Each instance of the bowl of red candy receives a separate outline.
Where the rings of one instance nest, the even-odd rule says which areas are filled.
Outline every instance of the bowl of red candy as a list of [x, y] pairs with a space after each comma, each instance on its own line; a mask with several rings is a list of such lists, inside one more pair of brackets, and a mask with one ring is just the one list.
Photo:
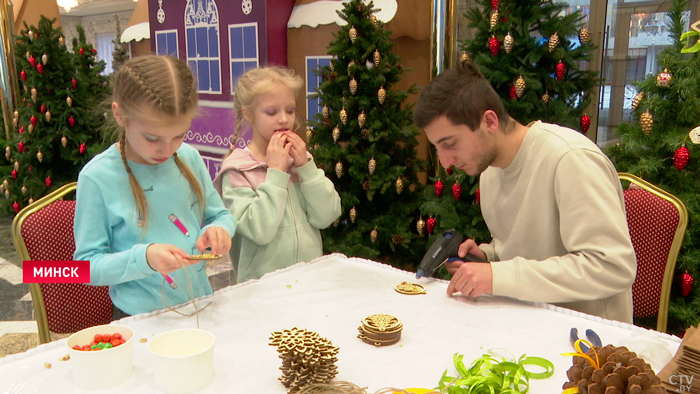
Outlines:
[[[110, 324], [90, 327], [73, 334], [66, 341], [73, 367], [73, 375], [76, 386], [85, 389], [103, 389], [117, 386], [130, 378], [133, 373], [133, 330], [126, 326]], [[111, 371], [107, 374], [102, 372]]]

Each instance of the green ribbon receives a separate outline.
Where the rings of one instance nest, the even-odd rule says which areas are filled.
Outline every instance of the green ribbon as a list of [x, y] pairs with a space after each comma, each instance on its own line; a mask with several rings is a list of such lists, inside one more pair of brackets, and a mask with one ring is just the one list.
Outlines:
[[700, 32], [692, 30], [682, 34], [680, 38], [680, 42], [683, 43], [684, 47], [681, 51], [681, 53], [695, 53], [700, 51], [700, 39], [696, 40], [696, 43], [692, 47], [688, 47], [690, 43], [690, 38], [696, 36], [700, 36]]
[[[438, 387], [441, 393], [458, 394], [524, 394], [529, 392], [529, 379], [545, 379], [551, 377], [554, 372], [554, 367], [551, 362], [543, 358], [523, 355], [517, 360], [497, 359], [494, 355], [486, 354], [472, 362], [469, 368], [465, 366], [462, 355], [456, 353], [453, 357], [454, 366], [460, 376], [454, 377], [448, 376], [446, 370], [443, 374]], [[542, 373], [527, 369], [533, 366], [543, 369]]]

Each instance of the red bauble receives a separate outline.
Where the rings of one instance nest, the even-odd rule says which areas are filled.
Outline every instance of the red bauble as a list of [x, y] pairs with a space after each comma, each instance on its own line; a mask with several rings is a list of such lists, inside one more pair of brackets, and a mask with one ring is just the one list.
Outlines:
[[434, 228], [436, 223], [434, 218], [430, 217], [426, 222], [426, 227], [429, 234], [430, 235], [432, 235]]
[[17, 213], [19, 212], [20, 208], [19, 204], [15, 201], [12, 206], [13, 206], [14, 211]]
[[498, 8], [498, 1], [500, 0], [491, 0], [491, 3], [493, 10], [497, 10]]
[[37, 118], [35, 116], [31, 116], [30, 121], [31, 125], [35, 127], [36, 127], [37, 123]]
[[49, 176], [45, 178], [45, 185], [46, 183], [47, 188], [51, 186], [52, 181], [50, 176]]
[[460, 184], [456, 183], [452, 185], [452, 193], [456, 200], [459, 200], [460, 197], [462, 192], [462, 188]]
[[32, 68], [36, 66], [36, 61], [34, 57], [30, 57], [29, 60], [29, 62]]
[[26, 73], [23, 69], [20, 73], [20, 74], [22, 81], [26, 81], [26, 77], [27, 77]]
[[21, 140], [18, 144], [18, 152], [20, 152], [20, 153], [24, 151], [24, 144]]
[[20, 127], [18, 132], [20, 133], [18, 134], [22, 134], [25, 130], [23, 125], [21, 126]]
[[40, 108], [41, 113], [45, 113], [46, 112], [46, 108], [45, 104], [42, 104]]
[[93, 48], [92, 47], [91, 52], [92, 54], [96, 54], [96, 50]]
[[497, 57], [500, 47], [500, 43], [498, 39], [494, 36], [492, 36], [489, 41], [489, 48], [495, 57], [496, 55]]
[[560, 81], [562, 80], [566, 70], [566, 68], [563, 62], [560, 61], [556, 64], [555, 69], [555, 74], [558, 81]]
[[678, 171], [681, 171], [687, 165], [689, 158], [690, 152], [685, 146], [681, 146], [675, 151], [674, 156], [674, 164]]
[[581, 117], [580, 123], [581, 129], [584, 134], [587, 133], [591, 123], [591, 120], [589, 116], [585, 114]]
[[477, 189], [475, 192], [475, 196], [476, 202], [480, 204], [480, 189]]
[[86, 146], [85, 143], [82, 143], [79, 147], [79, 152], [80, 154], [84, 154], [86, 150]]
[[84, 48], [80, 48], [79, 50], [79, 54], [82, 55], [84, 55]]
[[516, 100], [518, 96], [517, 95], [517, 91], [515, 85], [511, 85], [509, 93], [511, 101], [512, 100]]
[[72, 89], [75, 90], [77, 86], [77, 80], [73, 78], [71, 81], [72, 85]]
[[68, 118], [68, 122], [70, 126], [70, 127], [74, 127], [75, 125], [75, 120], [73, 116], [71, 116]]
[[452, 175], [452, 171], [453, 172], [451, 165], [450, 167], [446, 168], [446, 171], [448, 175]]
[[15, 179], [16, 181], [18, 173], [17, 170], [13, 169], [11, 173], [14, 180]]
[[681, 275], [681, 286], [682, 296], [685, 297], [691, 292], [694, 280], [693, 276], [686, 272]]
[[440, 197], [443, 191], [444, 186], [442, 181], [441, 180], [437, 180], [435, 183], [434, 187], [436, 196], [439, 197]]
[[41, 64], [37, 64], [37, 69], [40, 74], [43, 74], [43, 65]]

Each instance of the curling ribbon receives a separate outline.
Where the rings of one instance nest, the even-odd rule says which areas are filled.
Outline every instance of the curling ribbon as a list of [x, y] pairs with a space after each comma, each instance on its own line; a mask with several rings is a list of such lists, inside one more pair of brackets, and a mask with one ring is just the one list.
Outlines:
[[[563, 356], [568, 356], [581, 357], [587, 359], [594, 368], [595, 369], [599, 369], [599, 360], [597, 352], [591, 343], [583, 339], [579, 339], [574, 342], [574, 346], [578, 353], [562, 353]], [[581, 350], [580, 343], [584, 343], [588, 345], [590, 349], [592, 349], [595, 356], [595, 360], [590, 356]], [[579, 393], [578, 387], [571, 387], [573, 388], [566, 389], [562, 391], [562, 394], [575, 394]]]

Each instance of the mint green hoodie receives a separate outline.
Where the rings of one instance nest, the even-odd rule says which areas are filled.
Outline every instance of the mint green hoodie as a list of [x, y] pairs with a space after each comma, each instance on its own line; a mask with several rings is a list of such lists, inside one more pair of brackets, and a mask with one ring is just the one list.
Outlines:
[[234, 150], [222, 163], [222, 168], [214, 180], [215, 187], [222, 196], [225, 205], [233, 215], [237, 222], [236, 234], [232, 239], [230, 254], [238, 283], [259, 278], [266, 273], [301, 262], [308, 262], [323, 254], [320, 229], [328, 227], [341, 213], [341, 200], [333, 184], [315, 164], [310, 154], [308, 163], [296, 169], [290, 156], [287, 172], [268, 168], [267, 163], [257, 159], [247, 148]]

